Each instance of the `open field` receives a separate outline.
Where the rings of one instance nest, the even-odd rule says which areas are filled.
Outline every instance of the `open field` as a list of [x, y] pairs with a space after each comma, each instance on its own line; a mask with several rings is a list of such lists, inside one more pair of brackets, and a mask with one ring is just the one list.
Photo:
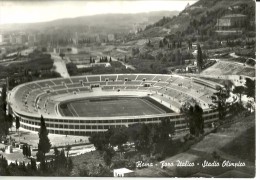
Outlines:
[[100, 97], [98, 98], [90, 98], [78, 101], [72, 101], [65, 104], [59, 105], [59, 109], [62, 115], [66, 116], [91, 117], [103, 117], [124, 116], [133, 116], [142, 115], [161, 114], [166, 113], [166, 111], [152, 102], [146, 98], [132, 97], [112, 97], [114, 98], [108, 97]]
[[212, 66], [208, 68], [202, 72], [202, 75], [211, 75], [213, 74], [217, 76], [220, 75], [243, 75], [253, 77], [255, 77], [255, 68], [245, 66], [230, 62], [224, 61], [220, 61], [218, 62]]

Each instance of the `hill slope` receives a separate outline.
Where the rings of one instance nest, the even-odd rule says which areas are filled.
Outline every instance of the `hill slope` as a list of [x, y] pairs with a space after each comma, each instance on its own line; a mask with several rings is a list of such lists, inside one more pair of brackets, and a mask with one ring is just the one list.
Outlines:
[[[159, 37], [165, 36], [168, 34], [173, 34], [179, 31], [183, 34], [190, 34], [188, 35], [197, 34], [201, 34], [210, 35], [214, 29], [218, 18], [226, 14], [233, 13], [237, 13], [247, 15], [249, 21], [254, 20], [255, 22], [255, 1], [251, 0], [199, 0], [199, 1], [188, 7], [184, 10], [177, 16], [173, 16], [172, 18], [162, 19], [152, 25], [147, 26], [146, 30], [139, 34], [137, 38], [144, 37]], [[169, 31], [162, 33], [162, 29], [169, 29]], [[236, 6], [239, 8], [232, 8]]]

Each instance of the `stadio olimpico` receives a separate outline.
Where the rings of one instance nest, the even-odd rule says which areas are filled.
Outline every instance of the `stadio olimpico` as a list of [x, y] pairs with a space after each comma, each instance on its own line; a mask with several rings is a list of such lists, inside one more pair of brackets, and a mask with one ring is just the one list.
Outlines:
[[[199, 103], [203, 109], [204, 125], [213, 125], [218, 119], [218, 112], [214, 100], [214, 94], [220, 88], [224, 88], [223, 85], [199, 78], [188, 77], [173, 75], [147, 74], [108, 74], [106, 75], [96, 75], [76, 76], [68, 78], [49, 79], [22, 84], [16, 87], [8, 93], [9, 106], [15, 116], [20, 118], [21, 127], [31, 131], [37, 131], [40, 127], [40, 117], [44, 117], [48, 131], [53, 134], [80, 135], [89, 135], [96, 132], [103, 132], [112, 127], [128, 126], [135, 123], [159, 123], [164, 118], [168, 118], [175, 124], [176, 132], [188, 130], [188, 126], [183, 115], [180, 113], [180, 109], [184, 102], [193, 100]], [[84, 109], [84, 113], [78, 113], [73, 106], [70, 106], [70, 102], [76, 102], [85, 99], [92, 99], [92, 101], [113, 100], [113, 99], [128, 98], [142, 99], [143, 103], [156, 111], [151, 111], [147, 114], [140, 114], [128, 110], [129, 114], [125, 114], [115, 113], [108, 116], [97, 109], [96, 114], [88, 114], [88, 108]], [[236, 97], [232, 96], [227, 100], [231, 103], [238, 101]]]

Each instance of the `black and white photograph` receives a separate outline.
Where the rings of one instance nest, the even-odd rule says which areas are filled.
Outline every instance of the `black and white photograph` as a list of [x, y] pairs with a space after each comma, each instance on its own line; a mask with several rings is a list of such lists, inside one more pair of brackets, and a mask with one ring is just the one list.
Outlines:
[[256, 15], [258, 3], [254, 0], [80, 0], [76, 1], [68, 0], [30, 0], [14, 1], [0, 0], [0, 176], [5, 178], [38, 177], [50, 178], [57, 177], [90, 177], [181, 178], [256, 178]]

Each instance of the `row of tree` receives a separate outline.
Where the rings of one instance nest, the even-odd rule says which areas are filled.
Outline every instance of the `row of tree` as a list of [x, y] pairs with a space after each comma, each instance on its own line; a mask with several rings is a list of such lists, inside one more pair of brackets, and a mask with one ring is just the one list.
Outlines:
[[[111, 56], [108, 60], [107, 56], [104, 57], [100, 57], [100, 63], [108, 62], [112, 62]], [[91, 62], [94, 63], [96, 61]]]
[[31, 149], [29, 145], [28, 144], [24, 144], [22, 150], [23, 155], [27, 157], [31, 157]]
[[238, 94], [239, 96], [239, 100], [241, 104], [242, 101], [242, 95], [244, 94], [248, 97], [250, 97], [254, 99], [255, 102], [255, 91], [256, 81], [249, 78], [246, 78], [246, 81], [245, 86], [236, 86], [233, 91], [233, 93]]
[[93, 143], [97, 150], [103, 152], [103, 156], [104, 160], [108, 166], [111, 164], [111, 160], [114, 155], [113, 147], [117, 147], [120, 153], [124, 152], [127, 147], [125, 144], [128, 142], [130, 143], [134, 143], [135, 149], [140, 152], [148, 155], [152, 155], [158, 153], [167, 154], [168, 146], [171, 140], [171, 136], [175, 133], [175, 128], [168, 118], [163, 120], [158, 124], [135, 124], [127, 128], [126, 127], [116, 128], [111, 128], [107, 131], [103, 133], [98, 133], [91, 135], [90, 139], [89, 139], [91, 143]]
[[182, 106], [181, 111], [185, 117], [185, 119], [187, 123], [187, 127], [189, 127], [190, 133], [192, 135], [196, 136], [203, 135], [204, 133], [204, 124], [203, 113], [203, 109], [196, 103], [193, 105], [187, 102]]
[[12, 121], [13, 119], [11, 115], [6, 115], [6, 108], [7, 102], [6, 104], [7, 89], [6, 85], [3, 85], [2, 88], [1, 96], [0, 101], [0, 137], [8, 135], [9, 131], [9, 128], [13, 127], [12, 126]]

